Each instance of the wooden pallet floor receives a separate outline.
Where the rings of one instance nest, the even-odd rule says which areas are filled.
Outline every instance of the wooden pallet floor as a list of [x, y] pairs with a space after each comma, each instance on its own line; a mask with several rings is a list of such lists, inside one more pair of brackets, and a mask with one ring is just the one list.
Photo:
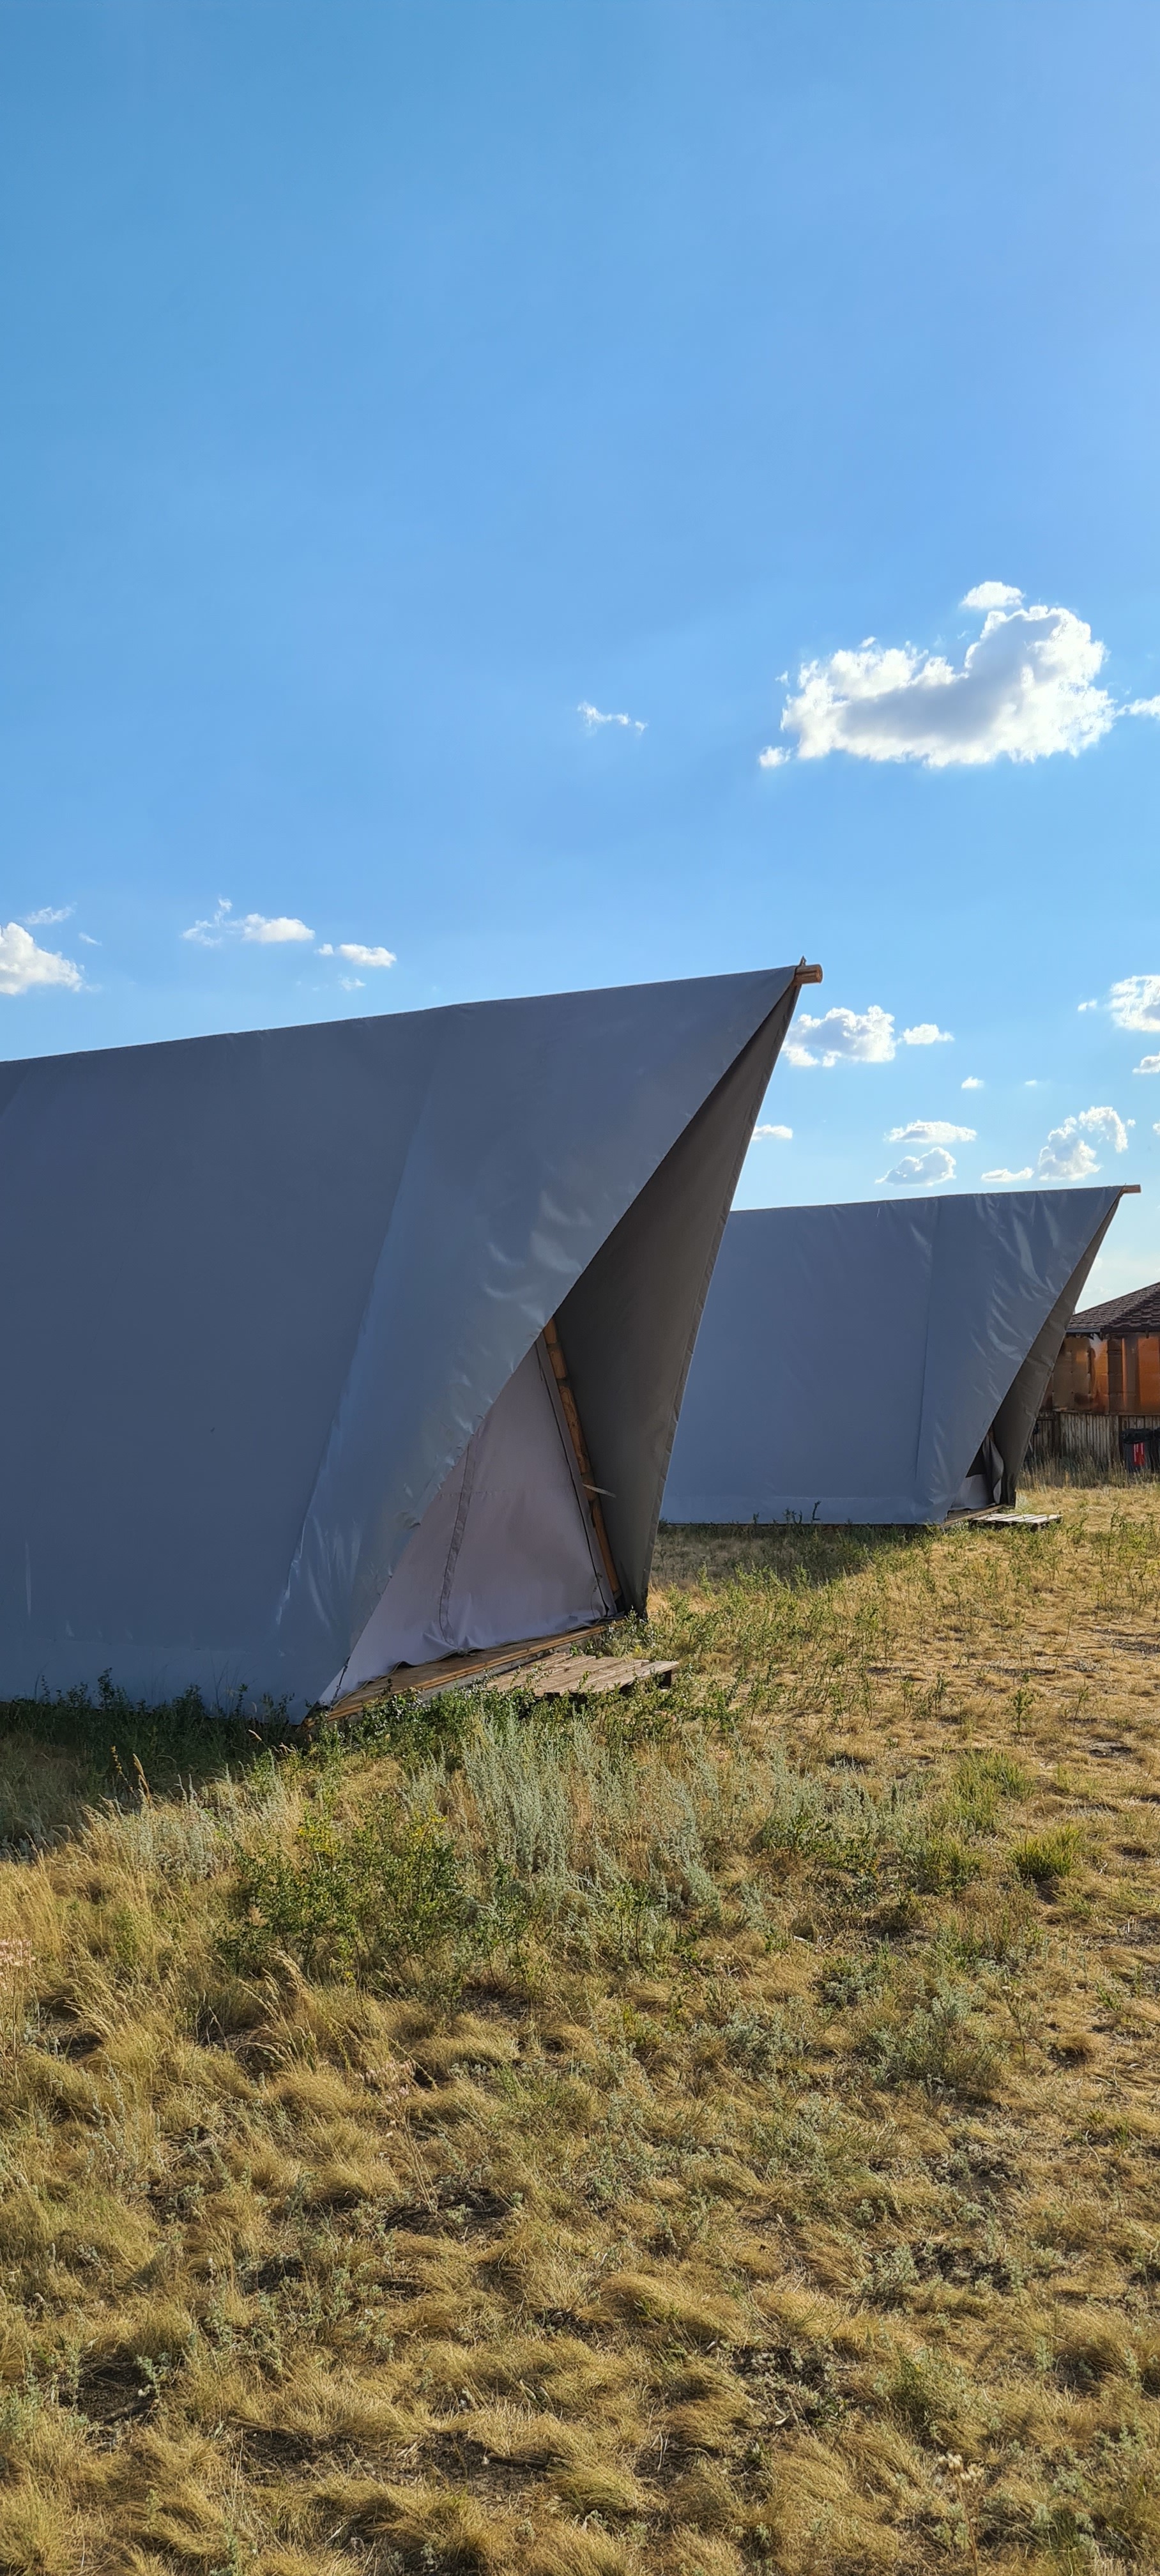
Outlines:
[[604, 1655], [579, 1656], [575, 1651], [585, 1640], [608, 1634], [617, 1623], [604, 1620], [587, 1629], [569, 1631], [544, 1638], [525, 1640], [414, 1666], [401, 1665], [314, 1712], [313, 1722], [341, 1724], [355, 1717], [386, 1696], [428, 1698], [450, 1688], [477, 1684], [489, 1679], [530, 1688], [537, 1697], [595, 1694], [628, 1688], [647, 1677], [667, 1685], [676, 1669], [675, 1663]]

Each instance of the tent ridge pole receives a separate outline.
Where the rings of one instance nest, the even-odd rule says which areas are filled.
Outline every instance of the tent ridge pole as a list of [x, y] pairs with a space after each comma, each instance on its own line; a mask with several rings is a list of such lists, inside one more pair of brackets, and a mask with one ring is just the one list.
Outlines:
[[623, 1589], [612, 1553], [598, 1488], [594, 1481], [590, 1460], [554, 1316], [547, 1319], [542, 1334], [572, 1445], [611, 1595], [618, 1612], [623, 1609]]

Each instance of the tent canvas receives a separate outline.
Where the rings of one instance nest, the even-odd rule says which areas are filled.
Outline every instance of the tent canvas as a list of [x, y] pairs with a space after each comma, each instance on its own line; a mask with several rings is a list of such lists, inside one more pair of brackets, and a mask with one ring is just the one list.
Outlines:
[[[188, 1687], [286, 1703], [292, 1713], [398, 1662], [586, 1624], [616, 1606], [642, 1606], [683, 1377], [740, 1161], [797, 995], [799, 969], [503, 1002], [12, 1063], [0, 1067], [0, 1313], [8, 1362], [0, 1491], [0, 1696], [112, 1680], [150, 1698]], [[563, 1390], [541, 1339], [552, 1318], [569, 1385]], [[583, 1465], [569, 1431], [569, 1401], [588, 1445]]]
[[663, 1505], [666, 1520], [732, 1523], [798, 1518], [826, 1523], [941, 1522], [951, 1510], [1009, 1502], [1055, 1357], [1122, 1191], [1108, 1187], [941, 1196], [919, 1203], [892, 1201], [737, 1212], [728, 1221], [691, 1367]]

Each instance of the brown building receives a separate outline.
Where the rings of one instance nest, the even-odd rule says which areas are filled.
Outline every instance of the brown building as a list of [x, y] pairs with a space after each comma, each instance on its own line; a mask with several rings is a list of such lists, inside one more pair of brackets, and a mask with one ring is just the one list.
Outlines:
[[1131, 1471], [1160, 1472], [1160, 1282], [1077, 1312], [1066, 1334], [1048, 1386], [1033, 1437], [1028, 1461], [1071, 1458], [1109, 1466], [1118, 1459]]

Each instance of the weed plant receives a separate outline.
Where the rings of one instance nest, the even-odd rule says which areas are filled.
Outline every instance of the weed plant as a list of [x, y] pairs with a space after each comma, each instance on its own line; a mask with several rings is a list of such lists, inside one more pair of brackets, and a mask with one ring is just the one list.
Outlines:
[[1149, 1490], [1060, 1495], [1061, 1521], [1041, 1532], [666, 1531], [649, 1620], [633, 1637], [680, 1661], [672, 1691], [545, 1705], [513, 1690], [380, 1703], [346, 1734], [246, 1731], [191, 1699], [143, 1711], [115, 1693], [10, 1705], [0, 1727], [0, 2570], [23, 2576], [593, 2576], [857, 2576], [945, 2569], [1141, 2572], [1160, 2568], [1160, 1744], [1160, 1515]]

